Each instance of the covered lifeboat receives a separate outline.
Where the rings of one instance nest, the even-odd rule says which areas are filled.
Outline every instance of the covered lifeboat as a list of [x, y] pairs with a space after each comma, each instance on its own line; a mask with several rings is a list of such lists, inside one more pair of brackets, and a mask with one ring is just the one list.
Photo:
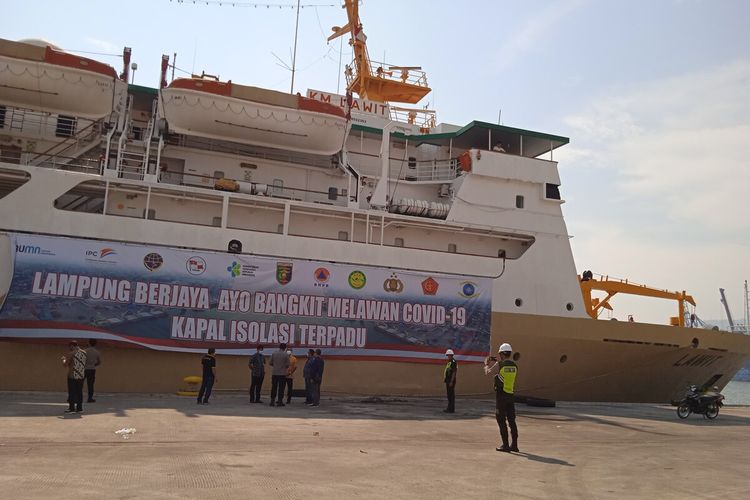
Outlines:
[[43, 41], [25, 41], [17, 42], [0, 39], [0, 105], [24, 108], [57, 114], [70, 115], [95, 120], [101, 119], [112, 112], [117, 83], [120, 83], [115, 70], [110, 66], [97, 61], [65, 52], [54, 47]]
[[170, 132], [320, 155], [333, 155], [342, 149], [349, 125], [345, 112], [341, 108], [301, 96], [264, 89], [195, 77], [174, 80], [170, 85], [162, 89], [160, 98], [161, 114], [167, 121]]

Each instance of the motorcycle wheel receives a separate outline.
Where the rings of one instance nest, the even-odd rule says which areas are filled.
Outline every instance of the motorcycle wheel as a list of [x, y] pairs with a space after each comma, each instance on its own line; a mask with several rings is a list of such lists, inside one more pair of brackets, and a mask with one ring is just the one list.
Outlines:
[[689, 416], [691, 412], [690, 408], [686, 405], [679, 405], [677, 409], [677, 414], [680, 419], [685, 419]]
[[717, 404], [713, 404], [709, 405], [704, 414], [706, 418], [710, 419], [714, 419], [718, 416], [719, 412], [719, 408]]

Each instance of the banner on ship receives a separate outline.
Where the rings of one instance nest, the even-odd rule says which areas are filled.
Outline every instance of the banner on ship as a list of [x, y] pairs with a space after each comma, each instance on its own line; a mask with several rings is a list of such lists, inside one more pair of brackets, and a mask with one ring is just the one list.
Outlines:
[[327, 357], [434, 362], [445, 360], [444, 351], [451, 347], [463, 361], [482, 361], [490, 344], [491, 279], [418, 273], [404, 270], [169, 248], [13, 233], [14, 269], [9, 291], [0, 311], [0, 338], [98, 338], [130, 343], [153, 349], [197, 352], [213, 346], [222, 354], [249, 354], [260, 344], [271, 346], [284, 342], [301, 351], [311, 347], [323, 349]]

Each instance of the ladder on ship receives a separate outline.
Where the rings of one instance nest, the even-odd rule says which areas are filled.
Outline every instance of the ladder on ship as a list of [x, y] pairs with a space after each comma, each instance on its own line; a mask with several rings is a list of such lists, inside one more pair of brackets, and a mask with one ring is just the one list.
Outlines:
[[131, 102], [128, 107], [127, 118], [127, 124], [120, 133], [116, 161], [116, 167], [117, 177], [138, 180], [145, 180], [147, 176], [156, 177], [161, 150], [163, 146], [163, 140], [160, 135], [154, 136], [156, 117], [156, 101], [154, 101], [151, 118], [141, 138], [135, 140], [132, 122], [130, 118]]

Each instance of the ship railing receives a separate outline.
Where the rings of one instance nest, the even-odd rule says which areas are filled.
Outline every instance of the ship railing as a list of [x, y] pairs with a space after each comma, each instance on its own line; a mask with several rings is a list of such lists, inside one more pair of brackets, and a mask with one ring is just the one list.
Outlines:
[[[457, 177], [458, 167], [458, 162], [457, 158], [446, 159], [416, 160], [407, 156], [397, 157], [390, 156], [389, 161], [389, 179], [411, 182], [424, 182], [441, 183], [450, 182]], [[348, 155], [357, 159], [356, 163], [361, 174], [370, 177], [374, 176], [379, 166], [380, 161], [378, 155], [353, 151], [347, 151]]]
[[[325, 191], [285, 186], [279, 183], [275, 184], [268, 184], [254, 183], [238, 179], [224, 178], [222, 180], [242, 183], [246, 186], [253, 185], [255, 190], [254, 194], [284, 200], [297, 201], [343, 207], [347, 206], [347, 190], [338, 188]], [[168, 184], [209, 189], [214, 188], [217, 177], [198, 174], [179, 174], [168, 171], [162, 171], [158, 181], [162, 184]]]
[[394, 106], [389, 106], [390, 112], [391, 120], [412, 125], [417, 125], [422, 133], [429, 133], [430, 129], [436, 127], [436, 111], [427, 109], [418, 109]]
[[37, 111], [9, 106], [0, 106], [0, 133], [5, 134], [19, 135], [30, 140], [36, 139], [43, 140], [55, 138], [64, 142], [73, 141], [77, 139], [84, 140], [101, 131], [96, 127], [97, 121], [71, 116], [60, 115], [47, 112]]
[[177, 146], [230, 154], [246, 157], [250, 160], [255, 158], [299, 165], [327, 168], [337, 168], [338, 160], [332, 156], [324, 156], [275, 150], [268, 148], [258, 147], [208, 139], [193, 136], [179, 135], [171, 135], [164, 145]]
[[79, 152], [83, 153], [95, 145], [102, 137], [104, 126], [102, 119], [90, 123], [75, 133], [75, 135], [68, 137], [53, 145], [45, 151], [38, 153], [30, 160], [30, 164], [37, 165], [51, 156], [63, 157], [65, 155], [69, 155], [74, 158], [78, 156], [74, 153]]
[[[0, 163], [4, 163], [35, 166], [39, 167], [81, 172], [85, 173], [101, 175], [104, 160], [100, 157], [72, 157], [61, 155], [41, 155], [37, 153], [25, 153], [20, 151], [6, 150], [0, 150]], [[33, 157], [33, 163], [30, 161]]]
[[[428, 87], [426, 72], [417, 67], [393, 66], [382, 62], [369, 60], [368, 56], [369, 64], [369, 68], [371, 76], [397, 82], [409, 84], [422, 87]], [[345, 72], [348, 86], [357, 79], [358, 73], [356, 61], [353, 61], [347, 68]]]

